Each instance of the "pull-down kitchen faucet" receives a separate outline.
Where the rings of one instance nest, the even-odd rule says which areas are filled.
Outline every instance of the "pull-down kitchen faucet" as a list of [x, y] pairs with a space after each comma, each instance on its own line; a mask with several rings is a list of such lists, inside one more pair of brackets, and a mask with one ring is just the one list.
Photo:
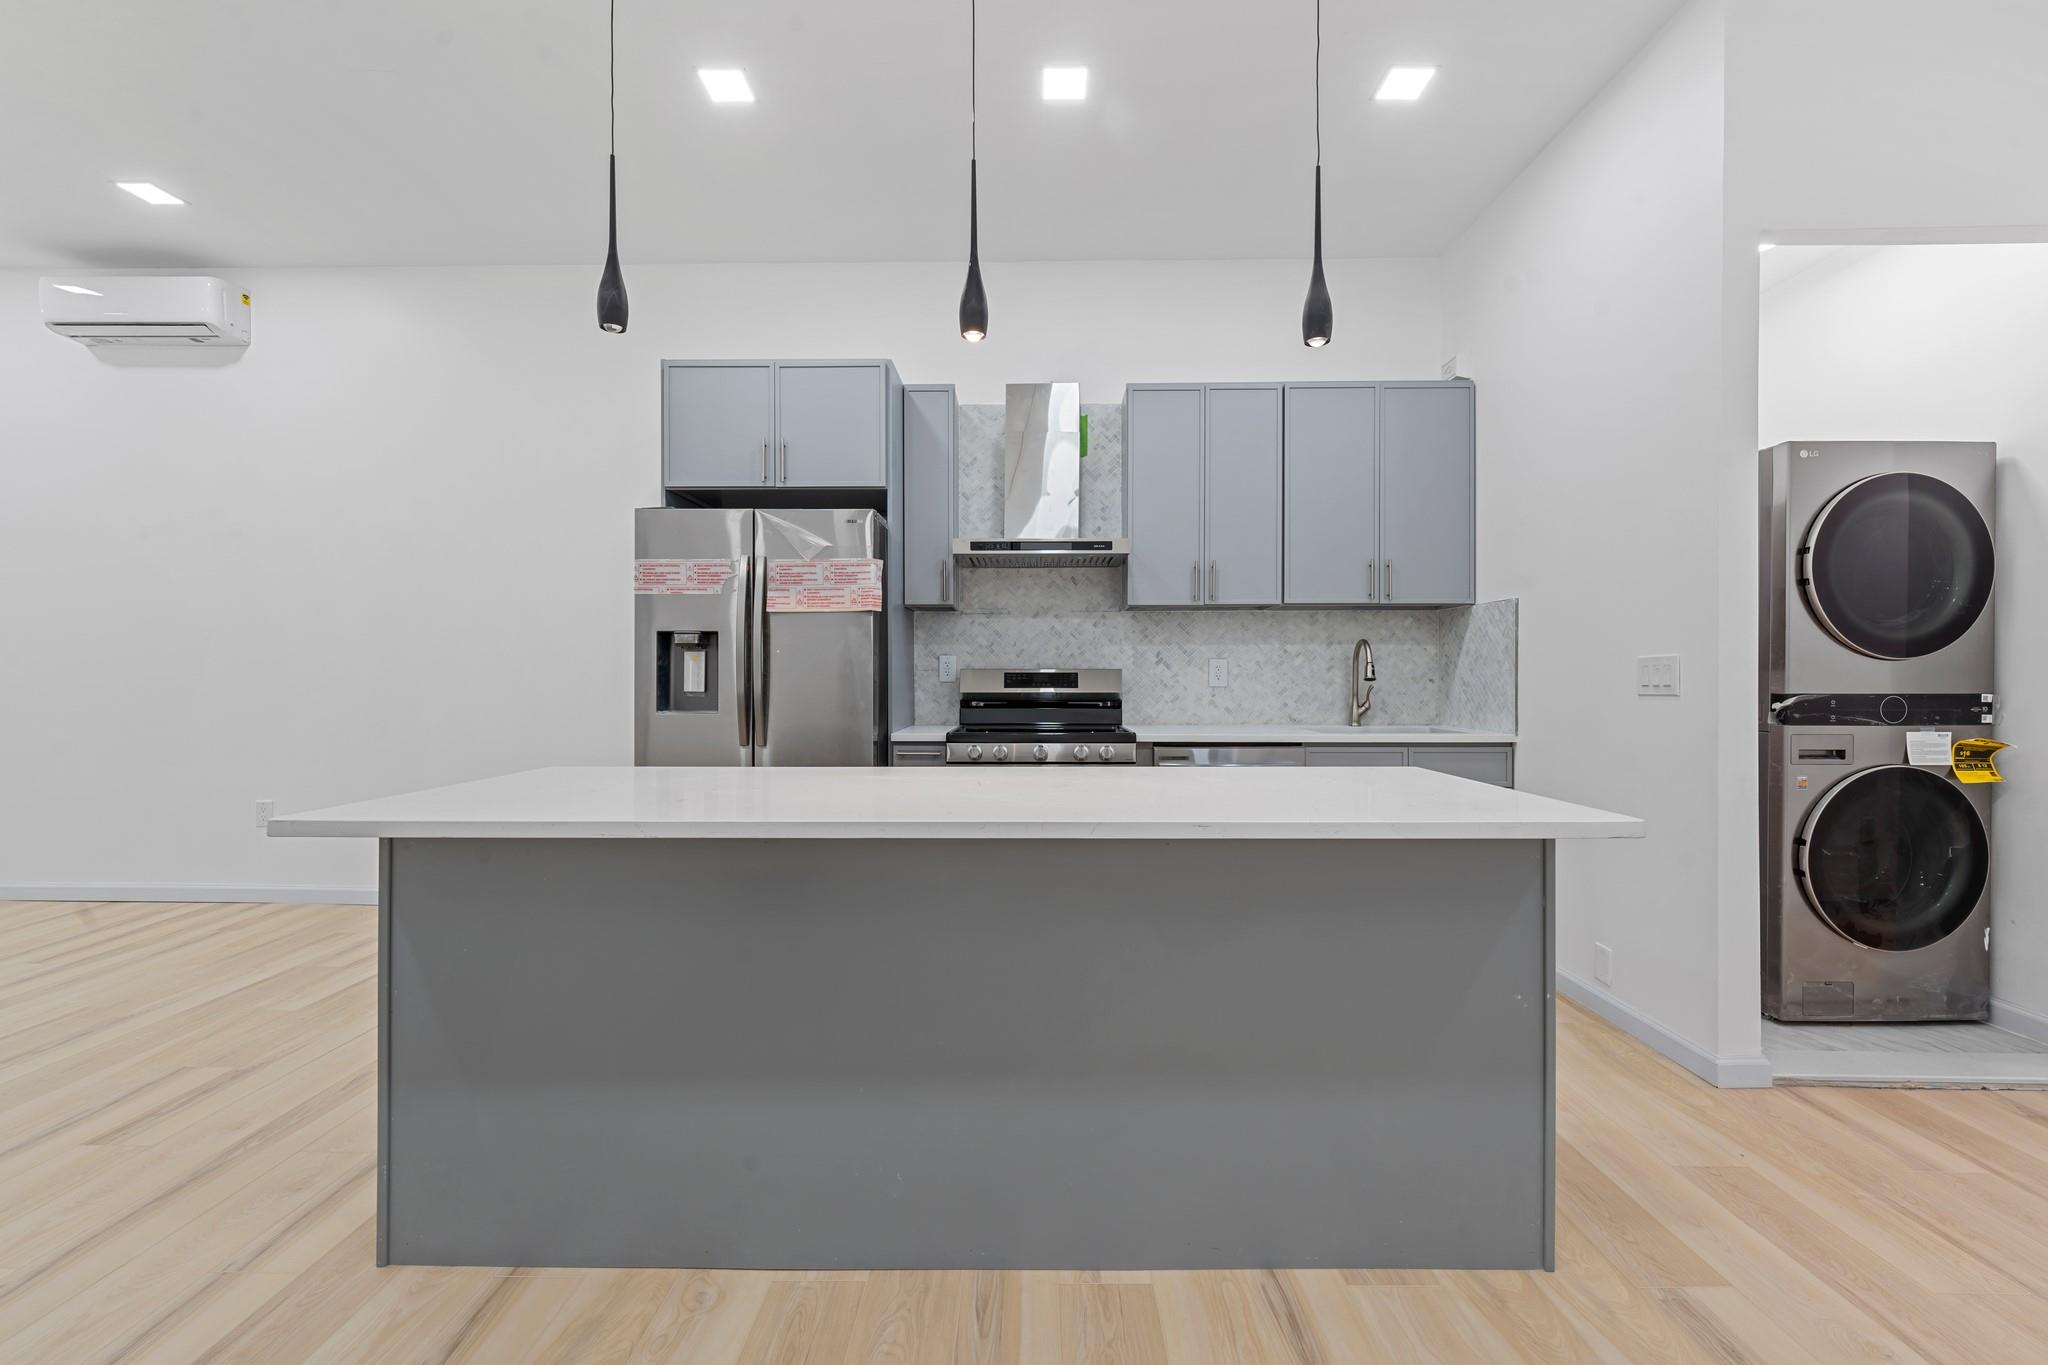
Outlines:
[[1361, 726], [1364, 715], [1370, 708], [1373, 685], [1376, 680], [1376, 671], [1372, 649], [1368, 639], [1360, 638], [1354, 648], [1351, 664], [1350, 712], [1349, 725]]

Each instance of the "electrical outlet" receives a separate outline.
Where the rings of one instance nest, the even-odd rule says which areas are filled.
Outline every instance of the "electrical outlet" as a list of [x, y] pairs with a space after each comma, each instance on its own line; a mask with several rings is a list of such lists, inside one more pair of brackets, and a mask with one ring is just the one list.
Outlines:
[[1675, 654], [1639, 656], [1636, 661], [1636, 693], [1640, 696], [1678, 696], [1680, 691], [1679, 656]]
[[1208, 665], [1208, 683], [1213, 688], [1221, 688], [1229, 686], [1229, 671], [1227, 658], [1210, 658]]
[[938, 655], [938, 681], [943, 682], [952, 682], [957, 680], [957, 657], [949, 654]]
[[261, 830], [267, 830], [267, 826], [274, 814], [275, 802], [270, 799], [260, 799], [256, 801], [257, 827]]
[[1594, 945], [1594, 972], [1597, 983], [1604, 985], [1611, 985], [1613, 980], [1613, 951], [1610, 946], [1596, 941]]

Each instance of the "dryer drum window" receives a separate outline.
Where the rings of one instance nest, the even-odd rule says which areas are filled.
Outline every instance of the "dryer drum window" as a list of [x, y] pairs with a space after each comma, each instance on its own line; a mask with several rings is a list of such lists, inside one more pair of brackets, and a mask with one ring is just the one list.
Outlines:
[[1953, 644], [1969, 630], [1989, 603], [1993, 585], [1994, 557], [1990, 531], [1967, 497], [1940, 479], [1914, 473], [1886, 473], [1865, 478], [1842, 489], [1815, 516], [1799, 552], [1799, 581], [1808, 606], [1822, 627], [1844, 646], [1870, 657], [1898, 660], [1928, 656]]
[[1795, 872], [1808, 903], [1828, 925], [1852, 941], [1874, 950], [1905, 951], [1933, 944], [1962, 926], [1983, 894], [1988, 875], [1989, 842], [1980, 818], [1960, 789], [1937, 770], [1892, 764], [1855, 773], [1828, 790], [1810, 812], [1795, 848]]

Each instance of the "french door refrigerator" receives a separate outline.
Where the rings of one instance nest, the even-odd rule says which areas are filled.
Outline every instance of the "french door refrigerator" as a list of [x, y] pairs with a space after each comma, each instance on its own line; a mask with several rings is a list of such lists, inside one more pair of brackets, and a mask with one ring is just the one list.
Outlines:
[[864, 509], [750, 510], [650, 508], [635, 512], [635, 761], [637, 765], [788, 766], [874, 766], [883, 762], [886, 666], [882, 570], [887, 525], [876, 511]]

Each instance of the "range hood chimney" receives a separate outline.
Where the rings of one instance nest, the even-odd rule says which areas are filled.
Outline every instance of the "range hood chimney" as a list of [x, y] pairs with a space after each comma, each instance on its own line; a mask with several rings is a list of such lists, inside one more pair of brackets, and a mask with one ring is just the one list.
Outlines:
[[1080, 534], [1081, 408], [1078, 383], [1007, 384], [1005, 423], [1001, 444], [1003, 487], [1003, 537], [955, 539], [955, 560], [969, 567], [1110, 567], [1126, 562], [1129, 546], [1125, 538], [1083, 538]]

